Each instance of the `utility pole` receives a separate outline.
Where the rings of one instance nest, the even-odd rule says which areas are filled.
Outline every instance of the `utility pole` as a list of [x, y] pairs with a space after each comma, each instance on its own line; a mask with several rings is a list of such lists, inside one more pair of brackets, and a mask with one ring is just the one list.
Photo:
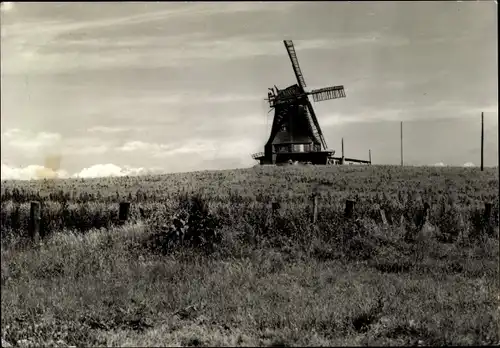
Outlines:
[[344, 165], [345, 163], [344, 148], [344, 141], [342, 137], [341, 140], [341, 145], [342, 149], [341, 164]]
[[401, 145], [401, 166], [405, 165], [404, 164], [403, 157], [403, 122], [401, 121], [400, 125], [400, 129]]
[[481, 116], [481, 155], [480, 170], [483, 171], [484, 167], [484, 114], [482, 111]]

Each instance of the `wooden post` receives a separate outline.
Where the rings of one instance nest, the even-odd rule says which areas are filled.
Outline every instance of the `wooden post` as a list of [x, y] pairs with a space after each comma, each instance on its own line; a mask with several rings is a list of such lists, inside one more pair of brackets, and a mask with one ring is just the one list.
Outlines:
[[273, 217], [277, 215], [280, 208], [280, 203], [278, 202], [272, 202], [272, 213]]
[[341, 152], [342, 150], [341, 159], [341, 163], [339, 164], [344, 165], [345, 163], [344, 147], [344, 141], [342, 137], [341, 140]]
[[482, 111], [481, 116], [481, 151], [480, 166], [480, 170], [483, 171], [484, 167], [483, 168], [484, 164], [484, 114]]
[[313, 208], [312, 213], [312, 223], [315, 224], [317, 220], [318, 210], [318, 198], [317, 194], [313, 194], [312, 199]]
[[428, 219], [429, 212], [430, 208], [430, 205], [426, 202], [425, 201], [424, 206], [421, 212], [417, 218], [417, 222], [416, 220], [418, 230], [421, 231]]
[[14, 205], [13, 211], [11, 215], [11, 227], [13, 231], [17, 231], [19, 230], [21, 226], [20, 219], [20, 204], [16, 202]]
[[388, 223], [386, 215], [384, 210], [382, 209], [380, 209], [380, 214], [382, 221], [383, 225], [388, 225]]
[[40, 230], [41, 212], [40, 203], [35, 201], [33, 201], [32, 203], [31, 201], [30, 212], [30, 217], [28, 229], [29, 236], [33, 242], [38, 242], [40, 235]]
[[485, 202], [485, 208], [483, 216], [483, 222], [482, 227], [484, 232], [488, 234], [490, 233], [491, 223], [490, 225], [491, 220], [492, 208], [492, 203], [488, 202]]
[[371, 153], [371, 149], [369, 149], [369, 164], [371, 165], [372, 164]]
[[120, 224], [124, 224], [128, 219], [128, 216], [130, 208], [130, 202], [120, 202], [119, 207], [119, 222]]
[[351, 200], [346, 200], [345, 214], [345, 218], [351, 218], [353, 215], [354, 211], [354, 207], [355, 201]]

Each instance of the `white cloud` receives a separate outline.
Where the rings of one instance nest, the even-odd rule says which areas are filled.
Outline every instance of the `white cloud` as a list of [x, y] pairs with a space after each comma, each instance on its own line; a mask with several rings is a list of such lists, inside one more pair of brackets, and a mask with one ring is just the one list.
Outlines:
[[108, 149], [108, 145], [98, 138], [83, 137], [68, 139], [64, 139], [59, 133], [43, 132], [38, 133], [17, 129], [10, 129], [2, 133], [2, 144], [22, 152], [26, 155], [39, 155], [40, 153], [44, 155], [52, 154], [67, 155], [76, 155], [99, 154], [105, 153]]
[[131, 176], [139, 175], [143, 175], [149, 173], [148, 171], [143, 168], [139, 168], [127, 167], [122, 168], [116, 165], [112, 164], [98, 164], [84, 169], [78, 173], [74, 174], [73, 177], [80, 178], [110, 177]]
[[252, 149], [257, 148], [262, 145], [260, 139], [248, 138], [246, 139], [188, 139], [182, 143], [172, 144], [166, 144], [150, 143], [139, 141], [129, 141], [117, 149], [120, 151], [129, 152], [142, 151], [153, 157], [162, 158], [174, 156], [190, 155], [194, 155], [208, 160], [218, 158], [222, 158], [248, 156]]
[[60, 170], [54, 171], [53, 169], [38, 165], [30, 165], [26, 167], [16, 167], [5, 164], [2, 160], [1, 167], [1, 180], [23, 180], [40, 179], [67, 178], [68, 174], [65, 170]]
[[166, 144], [151, 143], [140, 141], [130, 141], [125, 143], [125, 144], [118, 148], [119, 151], [127, 152], [140, 151], [145, 151], [150, 153], [154, 155], [162, 151], [164, 151], [170, 149], [170, 146]]
[[61, 147], [62, 136], [58, 133], [42, 132], [34, 134], [33, 132], [28, 132], [18, 129], [11, 129], [4, 132], [3, 136], [7, 143], [9, 145], [20, 150], [27, 152], [36, 152], [45, 150], [53, 150]]
[[209, 150], [213, 150], [213, 148], [210, 148], [206, 141], [196, 141], [190, 140], [176, 146], [168, 144], [151, 143], [140, 141], [129, 141], [117, 149], [120, 151], [129, 152], [140, 151], [144, 151], [148, 153], [154, 157], [164, 157], [179, 154], [183, 154], [195, 152], [201, 152]]
[[124, 132], [129, 130], [128, 128], [114, 127], [100, 126], [96, 126], [88, 129], [87, 131], [93, 133], [104, 133], [108, 134], [111, 133], [115, 133]]
[[213, 141], [209, 140], [189, 140], [184, 143], [177, 146], [172, 146], [156, 153], [155, 152], [155, 157], [167, 157], [177, 155], [192, 154], [196, 154], [201, 157], [206, 158], [213, 158], [216, 148]]
[[443, 162], [439, 162], [437, 163], [436, 163], [432, 166], [438, 167], [442, 167], [446, 166]]
[[1, 180], [27, 180], [65, 178], [86, 178], [109, 177], [132, 176], [154, 174], [163, 172], [163, 170], [159, 168], [137, 168], [129, 166], [120, 167], [113, 164], [96, 164], [70, 176], [68, 172], [64, 170], [55, 170], [39, 165], [29, 165], [25, 167], [15, 167], [7, 164], [2, 161], [1, 166]]
[[465, 167], [475, 167], [475, 164], [471, 162], [468, 162], [463, 165]]

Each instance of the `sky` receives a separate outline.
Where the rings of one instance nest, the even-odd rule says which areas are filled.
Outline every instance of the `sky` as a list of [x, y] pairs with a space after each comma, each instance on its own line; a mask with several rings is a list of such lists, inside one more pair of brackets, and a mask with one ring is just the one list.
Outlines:
[[344, 84], [347, 98], [312, 103], [328, 146], [338, 154], [343, 136], [346, 157], [366, 159], [371, 149], [373, 164], [400, 164], [400, 121], [404, 124], [404, 162], [409, 165], [479, 165], [481, 111], [485, 120], [485, 166], [498, 166], [498, 104], [497, 5], [495, 1], [468, 2], [306, 2], [171, 2], [1, 3], [1, 146], [2, 178], [22, 178], [79, 176], [83, 177], [161, 172], [177, 172], [251, 167], [255, 163], [250, 154], [262, 151], [269, 135], [273, 114], [265, 100], [269, 87], [285, 88], [296, 82], [283, 40], [293, 40], [305, 81], [310, 89]]

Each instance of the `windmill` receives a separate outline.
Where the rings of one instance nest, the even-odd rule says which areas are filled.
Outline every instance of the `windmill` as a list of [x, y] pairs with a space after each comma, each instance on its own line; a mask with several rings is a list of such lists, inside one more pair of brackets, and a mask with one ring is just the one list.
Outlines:
[[[275, 110], [270, 136], [264, 147], [264, 152], [258, 153], [251, 156], [262, 164], [271, 164], [295, 162], [309, 162], [313, 164], [327, 164], [344, 158], [333, 158], [335, 152], [328, 149], [326, 142], [314, 110], [308, 96], [312, 96], [315, 102], [346, 97], [343, 85], [306, 91], [306, 84], [300, 68], [292, 40], [284, 40], [284, 44], [289, 56], [298, 83], [281, 90], [275, 86], [269, 90], [267, 99], [271, 108]], [[369, 163], [367, 161], [351, 160], [355, 162]]]

